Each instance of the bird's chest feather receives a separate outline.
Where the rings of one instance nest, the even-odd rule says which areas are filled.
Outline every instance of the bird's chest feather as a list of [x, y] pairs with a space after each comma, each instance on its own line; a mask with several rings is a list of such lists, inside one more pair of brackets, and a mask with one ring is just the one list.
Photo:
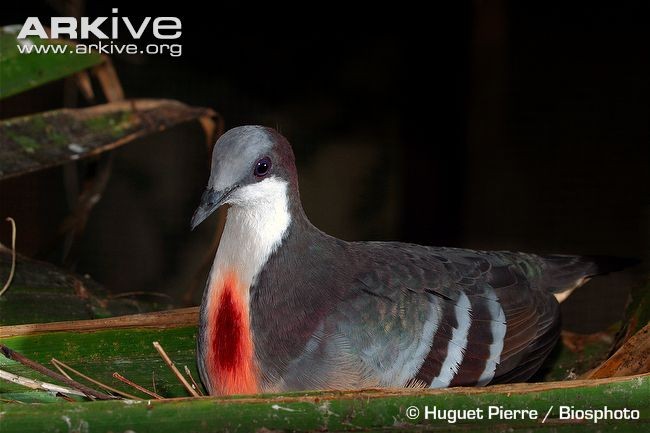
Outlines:
[[212, 288], [215, 294], [208, 307], [208, 321], [213, 325], [208, 328], [207, 342], [206, 365], [213, 390], [220, 394], [245, 394], [258, 392], [257, 374], [254, 361], [254, 353], [250, 323], [248, 301], [242, 288], [242, 284], [236, 272], [232, 271], [216, 281], [217, 287]]
[[232, 207], [229, 211], [220, 244], [212, 268], [202, 306], [199, 345], [199, 362], [202, 366], [204, 382], [209, 382], [210, 393], [223, 395], [256, 393], [260, 391], [259, 379], [261, 372], [257, 370], [253, 331], [251, 324], [250, 288], [273, 252], [278, 248], [290, 222], [290, 216], [287, 209], [285, 186], [279, 185], [279, 192], [267, 191], [268, 200], [255, 207]]

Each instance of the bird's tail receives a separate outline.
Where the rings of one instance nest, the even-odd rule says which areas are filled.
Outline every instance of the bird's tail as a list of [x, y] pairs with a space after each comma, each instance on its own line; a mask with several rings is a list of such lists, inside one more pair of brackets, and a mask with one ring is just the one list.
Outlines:
[[638, 259], [604, 256], [583, 256], [561, 255], [544, 255], [539, 257], [544, 261], [545, 272], [543, 273], [541, 285], [554, 294], [560, 303], [570, 295], [572, 291], [581, 286], [595, 276], [603, 275], [622, 270], [626, 268], [634, 266], [640, 263]]

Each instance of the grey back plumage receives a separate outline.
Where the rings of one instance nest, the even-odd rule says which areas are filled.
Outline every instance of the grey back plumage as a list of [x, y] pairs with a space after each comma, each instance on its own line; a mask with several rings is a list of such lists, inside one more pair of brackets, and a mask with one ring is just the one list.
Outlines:
[[321, 233], [306, 221], [296, 221], [284, 244], [271, 258], [252, 289], [252, 313], [258, 359], [268, 386], [275, 389], [351, 388], [363, 386], [425, 386], [484, 385], [497, 382], [526, 379], [534, 374], [559, 337], [559, 307], [551, 292], [546, 268], [548, 261], [536, 255], [505, 252], [487, 252], [383, 242], [344, 242]]

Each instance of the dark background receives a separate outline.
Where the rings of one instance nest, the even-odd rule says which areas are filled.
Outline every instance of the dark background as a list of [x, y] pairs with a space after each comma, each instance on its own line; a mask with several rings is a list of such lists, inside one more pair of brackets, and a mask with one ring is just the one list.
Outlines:
[[[451, 2], [428, 7], [426, 11], [405, 7], [351, 11], [350, 5], [312, 4], [305, 8], [237, 7], [186, 0], [171, 8], [116, 0], [108, 4], [88, 1], [83, 16], [106, 16], [116, 6], [125, 17], [178, 16], [183, 22], [183, 56], [112, 56], [127, 97], [169, 98], [214, 109], [224, 116], [227, 128], [249, 123], [277, 127], [293, 144], [298, 163], [304, 208], [314, 223], [326, 232], [348, 240], [385, 239], [473, 248], [624, 256], [650, 259], [650, 197], [648, 8], [644, 2], [604, 6], [563, 2]], [[93, 212], [72, 267], [79, 273], [87, 273], [115, 292], [152, 291], [170, 294], [178, 304], [194, 304], [199, 301], [215, 220], [190, 233], [188, 224], [208, 176], [207, 155], [199, 127], [190, 124], [116, 150], [112, 176], [103, 198]], [[56, 262], [62, 260], [49, 240], [68, 211], [61, 169], [0, 183], [0, 217], [15, 216], [19, 226], [19, 252]], [[628, 289], [640, 282], [643, 267], [591, 282], [563, 305], [567, 328], [585, 332], [601, 329], [620, 318]], [[7, 100], [2, 106], [2, 118], [62, 106], [62, 84], [58, 82]], [[34, 2], [20, 10], [2, 11], [1, 24], [23, 23], [26, 17], [65, 15], [65, 2]], [[7, 230], [2, 230], [0, 241], [8, 244]]]

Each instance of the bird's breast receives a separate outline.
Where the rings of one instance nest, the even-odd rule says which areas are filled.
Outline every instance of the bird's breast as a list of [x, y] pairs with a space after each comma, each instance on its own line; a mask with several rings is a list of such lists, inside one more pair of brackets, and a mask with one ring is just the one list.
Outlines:
[[246, 294], [248, 289], [243, 286], [236, 272], [228, 272], [221, 278], [216, 279], [213, 283], [216, 287], [211, 287], [211, 297], [208, 310], [207, 350], [205, 354], [205, 368], [209, 371], [209, 375], [213, 392], [224, 395], [258, 393], [257, 374], [253, 357], [254, 353], [249, 315], [249, 308]]

